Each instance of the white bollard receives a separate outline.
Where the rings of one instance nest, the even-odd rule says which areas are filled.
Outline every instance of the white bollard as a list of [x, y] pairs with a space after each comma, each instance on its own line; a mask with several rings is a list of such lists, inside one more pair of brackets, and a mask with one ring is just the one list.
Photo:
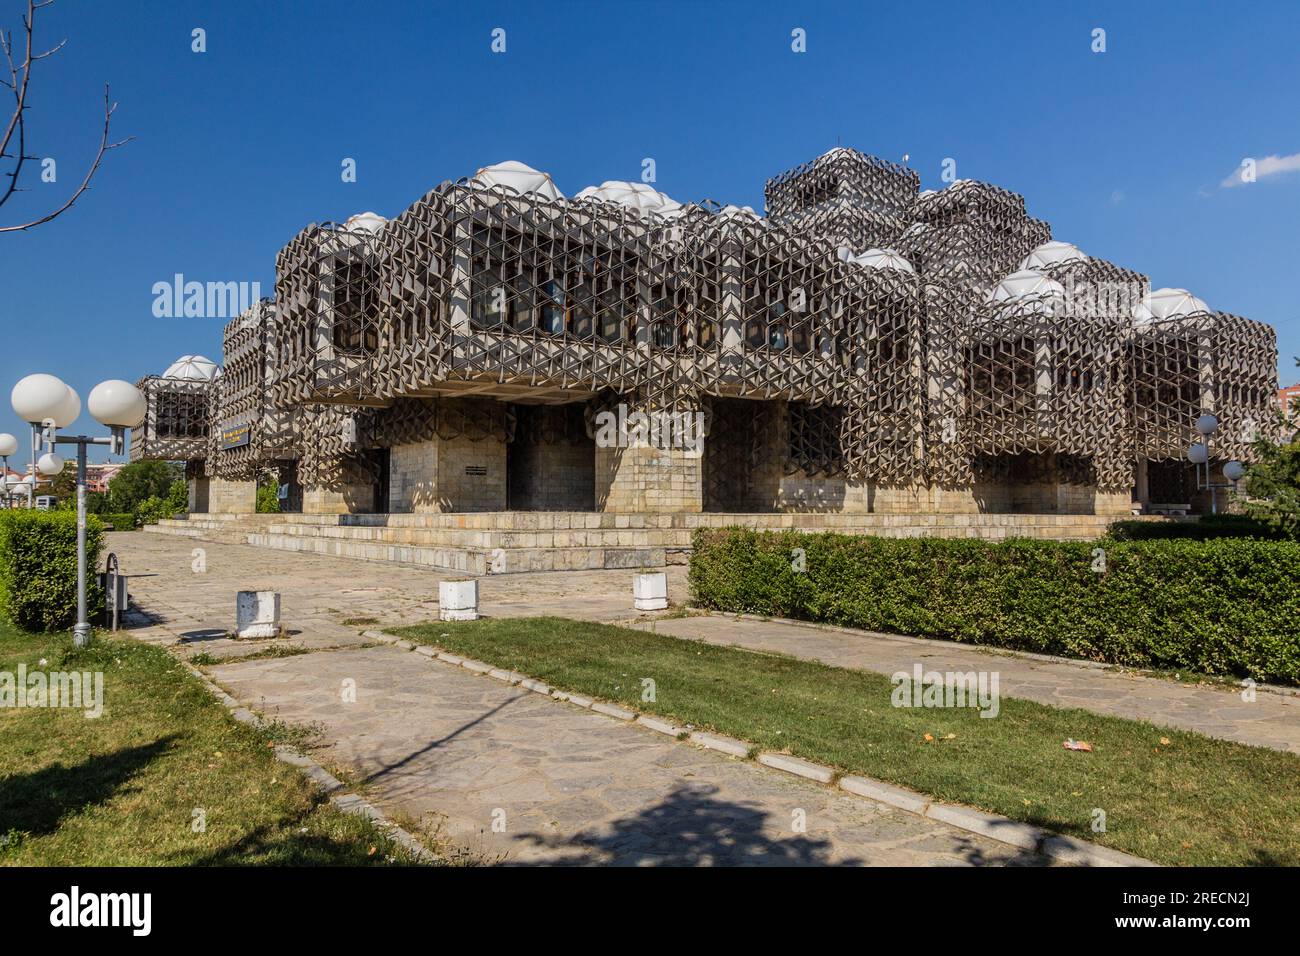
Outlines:
[[239, 591], [237, 597], [237, 625], [235, 634], [236, 638], [272, 638], [280, 636], [280, 593], [271, 591]]
[[439, 581], [439, 621], [472, 621], [478, 619], [478, 583], [476, 579]]
[[636, 610], [660, 610], [668, 608], [667, 581], [665, 572], [653, 572], [651, 573], [639, 573], [634, 576], [634, 605]]

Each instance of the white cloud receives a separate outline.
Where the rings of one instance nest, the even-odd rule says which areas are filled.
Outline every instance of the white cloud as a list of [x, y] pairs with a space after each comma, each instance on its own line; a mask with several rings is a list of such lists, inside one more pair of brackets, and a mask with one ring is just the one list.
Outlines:
[[1245, 163], [1254, 162], [1254, 180], [1261, 180], [1267, 177], [1292, 172], [1300, 171], [1300, 153], [1285, 156], [1271, 155], [1258, 159], [1243, 160], [1242, 164], [1220, 183], [1220, 188], [1229, 188], [1248, 184], [1251, 180], [1242, 178], [1246, 171]]

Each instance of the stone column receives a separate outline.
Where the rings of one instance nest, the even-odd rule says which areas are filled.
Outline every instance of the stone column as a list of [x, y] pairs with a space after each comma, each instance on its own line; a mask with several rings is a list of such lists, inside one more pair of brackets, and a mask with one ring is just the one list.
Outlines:
[[245, 481], [231, 481], [215, 477], [205, 479], [207, 483], [208, 514], [256, 514], [256, 482], [251, 480]]

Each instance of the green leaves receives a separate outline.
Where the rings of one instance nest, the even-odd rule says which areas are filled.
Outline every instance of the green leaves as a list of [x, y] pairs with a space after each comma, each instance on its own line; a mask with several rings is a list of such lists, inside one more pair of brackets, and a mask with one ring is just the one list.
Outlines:
[[[725, 529], [697, 532], [689, 577], [697, 603], [720, 610], [821, 621], [855, 627], [1040, 652], [1139, 667], [1180, 669], [1300, 684], [1300, 543], [1237, 537], [1062, 542], [1016, 539], [996, 543], [972, 539], [913, 539]], [[800, 571], [788, 558], [796, 548], [806, 555]], [[1097, 548], [1105, 550], [1102, 571], [1094, 558]]]
[[[3, 597], [5, 615], [14, 625], [27, 630], [41, 632], [60, 630], [72, 626], [76, 616], [76, 514], [70, 512], [12, 509], [0, 511], [0, 591]], [[87, 521], [88, 598], [92, 612], [101, 599], [96, 582], [95, 573], [103, 540], [103, 526], [95, 516], [89, 515]]]

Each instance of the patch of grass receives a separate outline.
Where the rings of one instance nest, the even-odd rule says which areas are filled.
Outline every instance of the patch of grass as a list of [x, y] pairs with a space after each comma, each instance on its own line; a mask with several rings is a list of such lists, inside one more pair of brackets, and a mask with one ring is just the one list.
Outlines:
[[324, 723], [316, 722], [302, 724], [276, 719], [264, 720], [255, 729], [258, 734], [272, 746], [283, 745], [294, 747], [300, 750], [307, 750], [317, 745], [323, 740], [326, 729]]
[[[532, 676], [555, 686], [751, 741], [764, 750], [783, 751], [911, 788], [945, 801], [970, 805], [1172, 865], [1300, 865], [1300, 757], [1141, 722], [1003, 697], [999, 717], [982, 719], [974, 709], [910, 709], [891, 706], [892, 684], [888, 676], [558, 617], [437, 623], [401, 628], [401, 635]], [[1091, 742], [1093, 753], [1072, 752], [1061, 746], [1067, 738]], [[1092, 833], [1093, 809], [1105, 811], [1107, 832]], [[656, 702], [643, 702], [642, 678], [655, 680]]]
[[378, 618], [368, 617], [352, 617], [343, 619], [341, 623], [346, 626], [364, 626], [373, 625], [379, 623]]
[[[99, 719], [87, 719], [82, 711], [63, 708], [0, 708], [0, 865], [358, 865], [417, 862], [369, 820], [336, 810], [298, 770], [277, 761], [268, 735], [235, 721], [196, 679], [161, 648], [98, 633], [89, 648], [73, 650], [67, 635], [31, 635], [0, 625], [0, 671], [14, 672], [21, 662], [29, 669], [103, 672], [104, 710]], [[198, 810], [206, 824], [195, 833]]]

